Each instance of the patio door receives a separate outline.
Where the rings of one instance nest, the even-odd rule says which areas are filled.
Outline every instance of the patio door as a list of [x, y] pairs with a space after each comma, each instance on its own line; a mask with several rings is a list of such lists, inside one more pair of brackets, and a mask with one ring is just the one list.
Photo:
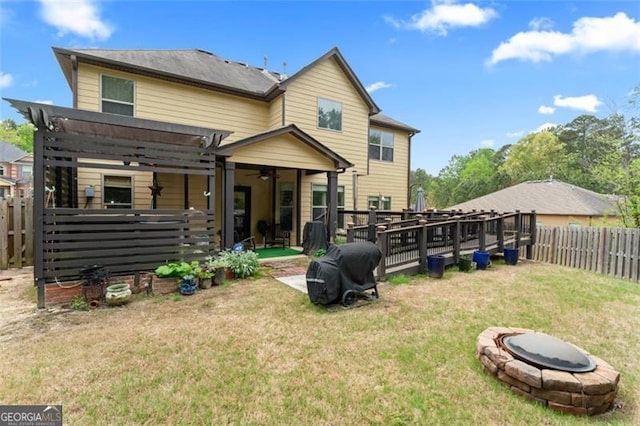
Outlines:
[[234, 239], [239, 240], [245, 239], [251, 235], [251, 187], [243, 186], [235, 186], [234, 191]]

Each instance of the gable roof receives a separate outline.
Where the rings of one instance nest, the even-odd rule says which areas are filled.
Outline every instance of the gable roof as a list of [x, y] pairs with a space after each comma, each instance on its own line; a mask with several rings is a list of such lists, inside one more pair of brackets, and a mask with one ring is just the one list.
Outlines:
[[371, 125], [372, 124], [385, 127], [389, 127], [408, 131], [413, 134], [419, 133], [421, 131], [406, 124], [396, 120], [381, 113], [374, 114], [370, 118]]
[[558, 215], [576, 215], [593, 216], [616, 215], [616, 202], [620, 200], [618, 196], [601, 194], [557, 180], [545, 180], [543, 181], [527, 181], [451, 207], [449, 209], [478, 210], [489, 210], [493, 209], [497, 211], [510, 212], [518, 210], [523, 211], [535, 210], [537, 214]]
[[7, 142], [0, 141], [0, 162], [12, 162], [23, 157], [27, 155], [28, 153], [22, 150], [16, 146]]
[[280, 87], [285, 89], [291, 83], [321, 62], [328, 59], [334, 59], [350, 81], [369, 108], [370, 115], [379, 113], [381, 110], [375, 103], [347, 62], [337, 47], [334, 47], [326, 53], [301, 69], [296, 73], [283, 81], [279, 85]]
[[71, 56], [74, 55], [83, 62], [165, 79], [172, 81], [187, 82], [201, 86], [205, 86], [228, 92], [234, 92], [247, 96], [261, 98], [276, 86], [280, 78], [279, 74], [254, 67], [238, 62], [228, 60], [201, 49], [170, 49], [166, 50], [154, 49], [67, 49], [54, 47], [53, 50], [68, 82], [71, 86]]
[[353, 166], [353, 164], [302, 130], [294, 124], [291, 124], [286, 126], [260, 133], [219, 147], [216, 153], [219, 156], [229, 156], [233, 154], [234, 149], [246, 146], [278, 136], [285, 134], [289, 134], [295, 137], [302, 142], [314, 149], [327, 158], [333, 161], [337, 169], [343, 169]]
[[228, 60], [201, 49], [177, 49], [169, 50], [147, 49], [69, 49], [53, 47], [54, 52], [69, 85], [72, 86], [72, 55], [82, 62], [178, 82], [187, 83], [259, 99], [270, 100], [286, 90], [287, 85], [326, 59], [334, 59], [338, 64], [368, 107], [370, 114], [380, 113], [380, 109], [375, 103], [336, 46], [288, 78], [281, 74], [239, 62]]

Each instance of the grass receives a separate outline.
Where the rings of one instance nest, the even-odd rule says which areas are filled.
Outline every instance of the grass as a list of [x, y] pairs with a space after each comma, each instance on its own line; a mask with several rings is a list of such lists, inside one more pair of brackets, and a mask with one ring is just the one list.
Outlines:
[[563, 415], [522, 399], [483, 372], [474, 356], [476, 336], [487, 327], [500, 325], [526, 327], [546, 332], [576, 344], [606, 360], [621, 372], [618, 408], [602, 417], [598, 423], [640, 425], [640, 285], [566, 268], [522, 263], [515, 267], [494, 264], [489, 270], [465, 274], [448, 271], [443, 279], [413, 278], [403, 286], [379, 285], [381, 301], [353, 309], [328, 310], [311, 304], [307, 296], [266, 277], [255, 280], [237, 281], [183, 298], [179, 303], [152, 303], [153, 299], [137, 301], [125, 307], [51, 316], [36, 315], [0, 346], [3, 369], [0, 398], [3, 404], [62, 404], [67, 424], [369, 424], [392, 425], [417, 424], [524, 424], [573, 425], [592, 424], [594, 420]]

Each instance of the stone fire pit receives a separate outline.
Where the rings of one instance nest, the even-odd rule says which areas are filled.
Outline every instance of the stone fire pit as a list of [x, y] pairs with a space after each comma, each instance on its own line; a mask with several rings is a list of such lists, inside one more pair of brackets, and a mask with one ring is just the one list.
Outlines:
[[570, 350], [576, 349], [580, 357], [586, 357], [593, 366], [593, 370], [586, 372], [572, 372], [536, 365], [519, 356], [512, 355], [503, 342], [503, 338], [530, 333], [548, 340], [558, 340], [550, 336], [527, 329], [520, 328], [490, 327], [483, 331], [477, 338], [476, 355], [482, 364], [484, 371], [492, 375], [516, 393], [528, 399], [536, 401], [552, 409], [577, 415], [594, 415], [604, 413], [611, 408], [616, 397], [620, 374], [610, 365], [598, 357], [589, 354], [582, 349], [568, 343]]

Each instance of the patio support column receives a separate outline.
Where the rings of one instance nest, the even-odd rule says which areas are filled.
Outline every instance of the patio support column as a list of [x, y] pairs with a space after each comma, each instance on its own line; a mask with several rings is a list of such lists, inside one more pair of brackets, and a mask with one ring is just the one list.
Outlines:
[[338, 180], [336, 171], [327, 172], [328, 186], [328, 193], [327, 191], [328, 199], [328, 221], [329, 241], [331, 245], [334, 242], [336, 234], [337, 222], [338, 217], [337, 194], [337, 182]]
[[44, 255], [44, 239], [43, 237], [44, 229], [45, 188], [46, 180], [45, 180], [44, 151], [45, 130], [37, 130], [34, 135], [34, 162], [33, 171], [34, 205], [34, 278], [37, 289], [37, 308], [45, 308], [45, 301], [46, 297], [43, 259]]
[[228, 162], [224, 161], [223, 188], [223, 248], [232, 248], [234, 241], [234, 198], [235, 172], [236, 164], [232, 162]]

